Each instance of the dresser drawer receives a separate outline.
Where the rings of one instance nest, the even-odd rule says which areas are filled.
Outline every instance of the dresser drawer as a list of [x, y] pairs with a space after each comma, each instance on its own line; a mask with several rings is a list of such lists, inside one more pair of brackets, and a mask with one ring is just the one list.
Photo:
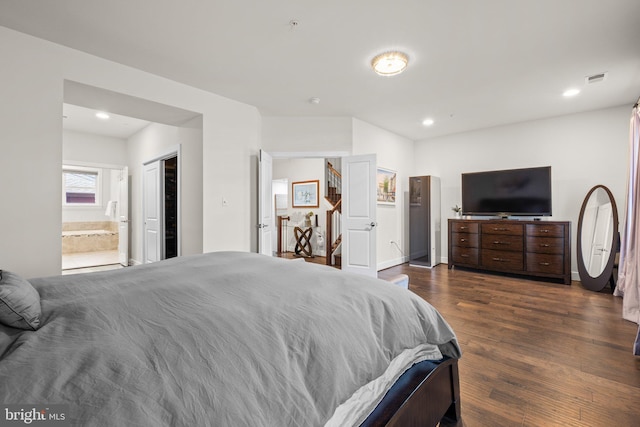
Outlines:
[[524, 259], [523, 252], [495, 251], [497, 250], [482, 249], [481, 262], [483, 267], [496, 270], [513, 271], [524, 271]]
[[479, 259], [478, 255], [479, 253], [478, 248], [452, 247], [452, 256], [454, 264], [463, 264], [471, 266], [477, 266]]
[[522, 235], [510, 235], [506, 234], [502, 235], [498, 234], [482, 234], [481, 241], [481, 245], [482, 249], [491, 249], [503, 251], [517, 251], [522, 252], [524, 247]]
[[540, 224], [528, 224], [526, 227], [526, 234], [529, 236], [537, 236], [560, 237], [564, 237], [565, 226], [561, 224], [546, 224], [542, 223]]
[[564, 258], [562, 254], [549, 254], [527, 253], [527, 271], [529, 272], [555, 274], [563, 274], [564, 270]]
[[503, 224], [497, 223], [491, 223], [487, 224], [482, 224], [481, 227], [482, 234], [488, 234], [511, 235], [522, 235], [524, 229], [522, 224], [507, 223]]
[[453, 221], [452, 224], [452, 231], [460, 233], [464, 232], [465, 233], [478, 233], [479, 228], [477, 222], [458, 221]]
[[546, 237], [540, 237], [527, 235], [527, 241], [526, 246], [528, 252], [548, 254], [563, 254], [564, 250], [564, 238]]
[[465, 247], [469, 247], [478, 248], [478, 234], [460, 233], [452, 233], [452, 240], [451, 244], [454, 246]]

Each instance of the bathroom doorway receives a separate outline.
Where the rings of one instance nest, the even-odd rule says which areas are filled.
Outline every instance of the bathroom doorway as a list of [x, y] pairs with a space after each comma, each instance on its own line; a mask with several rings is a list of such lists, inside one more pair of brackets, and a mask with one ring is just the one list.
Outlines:
[[128, 264], [128, 242], [129, 238], [128, 217], [128, 168], [123, 166], [106, 165], [74, 162], [66, 162], [62, 170], [62, 274], [71, 274], [120, 268]]

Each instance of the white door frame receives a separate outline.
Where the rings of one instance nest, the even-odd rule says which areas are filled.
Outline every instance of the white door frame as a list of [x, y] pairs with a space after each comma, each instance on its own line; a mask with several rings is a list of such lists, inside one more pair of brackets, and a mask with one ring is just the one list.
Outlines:
[[129, 221], [129, 186], [128, 167], [124, 166], [120, 171], [119, 183], [118, 202], [118, 256], [119, 263], [123, 266], [129, 266], [129, 241], [130, 230]]
[[[177, 179], [177, 204], [178, 208], [177, 217], [177, 256], [181, 256], [181, 242], [182, 238], [181, 221], [181, 180], [182, 171], [181, 156], [181, 144], [174, 145], [176, 146], [169, 147], [154, 157], [143, 162], [143, 167], [149, 164], [159, 161], [163, 161], [173, 157], [177, 157], [177, 166], [178, 170]], [[165, 240], [165, 232], [164, 221], [160, 224], [161, 236], [161, 241], [164, 246]], [[161, 210], [164, 211], [164, 186], [163, 181], [160, 190], [161, 196]], [[144, 223], [142, 228], [143, 232], [142, 247], [143, 245], [143, 260], [146, 260], [146, 245], [144, 237]], [[144, 179], [141, 179], [141, 184], [142, 204], [144, 209]], [[164, 248], [161, 252], [161, 259], [164, 259]], [[142, 224], [144, 221], [144, 210], [143, 208], [142, 217]]]
[[272, 243], [272, 232], [275, 228], [275, 215], [274, 202], [272, 194], [272, 158], [270, 154], [264, 150], [260, 150], [259, 156], [259, 175], [258, 173], [259, 187], [258, 218], [258, 253], [269, 256], [273, 256]]

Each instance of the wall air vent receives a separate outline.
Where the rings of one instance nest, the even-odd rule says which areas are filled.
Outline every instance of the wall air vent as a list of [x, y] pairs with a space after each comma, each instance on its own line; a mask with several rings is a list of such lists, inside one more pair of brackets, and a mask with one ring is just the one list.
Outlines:
[[604, 73], [600, 73], [585, 77], [586, 84], [591, 84], [601, 82], [606, 79], [607, 74], [605, 71]]

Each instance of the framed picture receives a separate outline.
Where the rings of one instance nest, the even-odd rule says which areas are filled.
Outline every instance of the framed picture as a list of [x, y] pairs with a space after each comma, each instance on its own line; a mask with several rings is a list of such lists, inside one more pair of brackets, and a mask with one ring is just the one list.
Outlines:
[[292, 182], [292, 208], [319, 208], [319, 180], [313, 180], [309, 181]]
[[380, 204], [395, 205], [396, 197], [396, 180], [397, 172], [387, 169], [381, 168], [377, 168], [377, 203]]

